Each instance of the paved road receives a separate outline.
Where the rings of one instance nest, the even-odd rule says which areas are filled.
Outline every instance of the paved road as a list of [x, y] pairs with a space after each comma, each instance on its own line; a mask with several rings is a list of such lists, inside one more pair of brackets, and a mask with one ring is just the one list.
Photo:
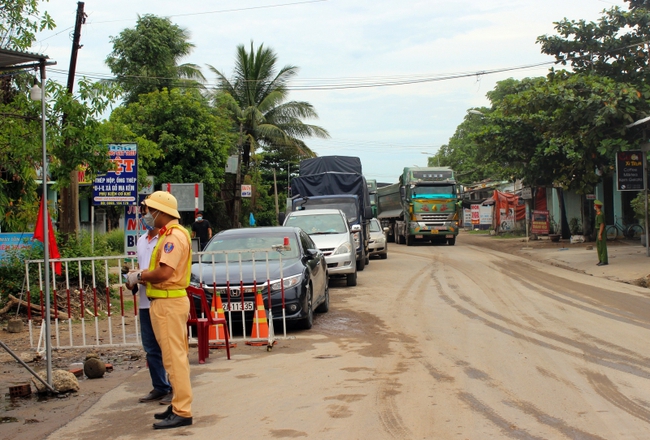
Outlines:
[[330, 313], [318, 317], [312, 331], [290, 333], [296, 338], [280, 342], [272, 352], [240, 345], [229, 362], [218, 352], [204, 365], [196, 365], [196, 355], [192, 355], [195, 425], [170, 432], [152, 431], [153, 413], [164, 407], [136, 403], [137, 397], [148, 391], [148, 375], [143, 371], [109, 393], [83, 415], [51, 435], [50, 439], [69, 438], [169, 438], [170, 434], [200, 438], [449, 439], [650, 439], [650, 358], [647, 354], [650, 323], [650, 304], [646, 289], [593, 277], [459, 242], [454, 246], [390, 246], [388, 260], [374, 260], [359, 276], [359, 285], [353, 289], [334, 282]]

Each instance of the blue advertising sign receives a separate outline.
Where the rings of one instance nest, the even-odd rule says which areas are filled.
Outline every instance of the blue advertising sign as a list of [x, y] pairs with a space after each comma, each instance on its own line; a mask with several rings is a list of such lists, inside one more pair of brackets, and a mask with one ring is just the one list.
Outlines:
[[110, 159], [115, 165], [114, 170], [110, 171], [103, 175], [97, 176], [93, 184], [93, 205], [107, 206], [122, 205], [135, 205], [138, 192], [137, 175], [137, 144], [133, 143], [128, 144], [124, 144], [109, 144], [109, 155]]
[[[124, 222], [125, 232], [125, 255], [136, 255], [137, 251], [137, 239], [148, 230], [143, 225], [139, 211], [139, 204], [138, 205], [126, 206], [125, 209], [125, 218]], [[147, 196], [147, 194], [139, 194], [139, 202], [143, 201]]]
[[7, 251], [16, 250], [28, 249], [34, 248], [38, 244], [42, 247], [42, 243], [33, 241], [33, 233], [0, 233], [0, 260], [6, 257]]

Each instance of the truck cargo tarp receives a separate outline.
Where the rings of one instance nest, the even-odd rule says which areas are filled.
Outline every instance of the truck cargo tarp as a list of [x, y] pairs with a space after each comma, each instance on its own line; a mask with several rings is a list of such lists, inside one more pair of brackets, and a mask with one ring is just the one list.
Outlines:
[[348, 173], [363, 174], [360, 158], [348, 156], [324, 156], [301, 160], [299, 167], [299, 175], [300, 177], [328, 172], [341, 172]]
[[291, 180], [291, 191], [292, 197], [298, 196], [311, 196], [334, 195], [344, 194], [357, 195], [363, 203], [363, 207], [370, 207], [370, 200], [366, 180], [362, 175], [354, 173], [325, 172], [311, 175], [296, 177]]

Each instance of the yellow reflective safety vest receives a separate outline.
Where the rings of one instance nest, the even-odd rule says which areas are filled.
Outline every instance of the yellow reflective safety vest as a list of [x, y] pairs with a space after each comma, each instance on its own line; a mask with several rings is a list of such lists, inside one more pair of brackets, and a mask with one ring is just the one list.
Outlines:
[[[152, 298], [169, 298], [182, 297], [187, 295], [185, 288], [179, 289], [162, 289], [154, 288], [151, 283], [147, 282], [146, 287], [147, 297]], [[190, 246], [188, 255], [187, 268], [187, 274], [185, 283], [186, 287], [189, 285], [191, 274], [191, 266], [192, 262], [191, 251], [191, 239], [189, 234], [186, 229], [179, 224], [173, 224], [168, 227], [165, 235], [170, 234], [172, 229], [176, 228], [183, 231], [188, 239], [188, 245]], [[156, 267], [156, 258], [162, 243], [165, 242], [164, 237], [160, 236], [158, 241], [153, 251], [150, 262], [149, 271], [153, 271]]]

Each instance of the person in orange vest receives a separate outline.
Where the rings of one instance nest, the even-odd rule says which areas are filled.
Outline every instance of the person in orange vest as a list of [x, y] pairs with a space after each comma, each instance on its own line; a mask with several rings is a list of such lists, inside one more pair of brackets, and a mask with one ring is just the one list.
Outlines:
[[[179, 224], [180, 215], [177, 209], [177, 200], [172, 194], [162, 191], [155, 191], [144, 202], [148, 209], [147, 215], [153, 218], [155, 226], [160, 228], [158, 242], [151, 257], [149, 268], [142, 271], [135, 271], [128, 274], [129, 285], [137, 282], [145, 284], [148, 297], [151, 301], [150, 314], [155, 336], [162, 350], [163, 365], [168, 373], [173, 393], [171, 404], [166, 411], [154, 415], [160, 422], [153, 424], [154, 429], [165, 429], [191, 425], [192, 421], [191, 403], [193, 398], [190, 379], [188, 335], [186, 326], [190, 305], [185, 288], [189, 286], [191, 267], [191, 239], [186, 229]], [[146, 221], [152, 220], [147, 217]]]

